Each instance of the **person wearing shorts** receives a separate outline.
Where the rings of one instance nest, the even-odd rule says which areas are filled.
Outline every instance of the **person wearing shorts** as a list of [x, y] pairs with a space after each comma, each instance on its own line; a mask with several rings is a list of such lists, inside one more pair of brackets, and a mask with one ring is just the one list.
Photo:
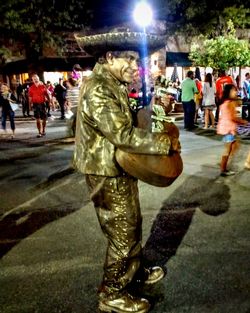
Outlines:
[[52, 102], [51, 101], [51, 96], [48, 91], [45, 85], [40, 81], [38, 76], [37, 74], [33, 74], [32, 76], [32, 80], [33, 84], [29, 89], [29, 101], [30, 107], [34, 112], [34, 116], [36, 120], [37, 130], [38, 128], [38, 133], [37, 137], [41, 137], [46, 135], [45, 128], [46, 130], [46, 121], [47, 117], [46, 110], [46, 101]]
[[34, 118], [43, 120], [47, 118], [46, 108], [46, 104], [44, 103], [33, 103]]
[[225, 146], [225, 150], [221, 158], [220, 169], [221, 171], [220, 176], [230, 176], [235, 174], [235, 172], [228, 169], [228, 162], [234, 155], [239, 148], [239, 142], [236, 137], [237, 135], [237, 124], [246, 124], [246, 122], [237, 116], [236, 108], [237, 104], [237, 90], [234, 84], [227, 84], [224, 88], [223, 93], [223, 97], [224, 101], [220, 107], [220, 113], [219, 120], [217, 128], [217, 133], [223, 136], [222, 140]]

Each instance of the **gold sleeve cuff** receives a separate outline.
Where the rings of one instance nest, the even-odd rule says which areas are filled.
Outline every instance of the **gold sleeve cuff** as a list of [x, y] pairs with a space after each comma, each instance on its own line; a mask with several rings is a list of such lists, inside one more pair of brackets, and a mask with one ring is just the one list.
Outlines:
[[168, 155], [171, 145], [171, 141], [168, 135], [163, 133], [159, 134], [157, 134], [157, 149], [159, 153], [159, 154]]

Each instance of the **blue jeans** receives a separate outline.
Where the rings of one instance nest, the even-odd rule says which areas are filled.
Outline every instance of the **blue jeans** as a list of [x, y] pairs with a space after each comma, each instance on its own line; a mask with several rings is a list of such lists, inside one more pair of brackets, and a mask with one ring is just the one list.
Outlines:
[[186, 129], [190, 129], [194, 128], [195, 108], [196, 110], [195, 105], [194, 99], [189, 101], [182, 101], [184, 113], [184, 128]]
[[15, 115], [14, 111], [10, 110], [8, 111], [2, 111], [2, 127], [5, 131], [6, 129], [6, 121], [8, 116], [9, 116], [10, 124], [12, 130], [14, 131], [15, 129], [15, 124], [14, 119]]

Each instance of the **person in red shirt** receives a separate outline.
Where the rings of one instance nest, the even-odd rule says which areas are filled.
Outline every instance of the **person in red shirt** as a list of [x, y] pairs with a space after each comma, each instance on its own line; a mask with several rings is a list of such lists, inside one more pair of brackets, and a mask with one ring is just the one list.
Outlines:
[[218, 123], [219, 111], [219, 107], [222, 103], [223, 94], [224, 88], [225, 85], [230, 84], [234, 84], [232, 77], [226, 74], [225, 70], [220, 70], [219, 73], [219, 77], [216, 81], [216, 105], [217, 107], [215, 117], [215, 119]]
[[31, 78], [32, 78], [33, 85], [29, 88], [29, 101], [30, 109], [33, 109], [34, 113], [34, 117], [36, 118], [36, 122], [38, 131], [38, 133], [37, 137], [41, 137], [46, 135], [45, 131], [46, 125], [46, 120], [47, 116], [46, 111], [46, 101], [51, 102], [51, 96], [46, 87], [39, 79], [38, 75], [37, 74], [33, 74]]

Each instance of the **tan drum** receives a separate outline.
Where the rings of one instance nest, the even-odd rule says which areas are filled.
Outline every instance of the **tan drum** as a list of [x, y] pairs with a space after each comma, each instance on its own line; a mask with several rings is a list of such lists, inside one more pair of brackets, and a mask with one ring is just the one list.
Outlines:
[[[164, 187], [171, 185], [175, 180], [182, 172], [183, 168], [183, 165], [181, 157], [179, 153], [175, 152], [169, 155], [164, 156], [160, 155], [154, 155], [136, 154], [130, 153], [117, 149], [116, 154], [116, 158], [118, 163], [126, 172], [135, 177], [147, 183], [155, 186]], [[149, 116], [148, 112], [139, 112], [142, 114], [138, 114], [138, 127], [144, 128], [148, 128]], [[179, 131], [177, 127], [172, 123], [168, 123], [164, 123], [165, 131], [169, 133], [169, 135], [175, 137], [179, 137]], [[146, 111], [145, 109], [140, 111]]]

